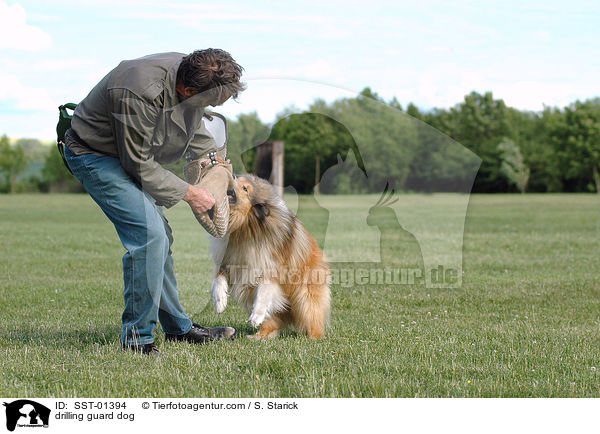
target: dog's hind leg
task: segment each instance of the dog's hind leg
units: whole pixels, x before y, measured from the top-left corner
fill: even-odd
[[[285,309],[287,305],[287,301],[279,284],[268,281],[261,282],[256,289],[254,302],[249,320],[253,327],[257,327],[261,325],[266,318],[270,318],[274,314]]]
[[[289,312],[285,311],[286,312],[279,312],[275,314],[271,317],[266,319],[261,325],[259,330],[256,334],[247,336],[253,340],[254,339],[273,338],[278,337],[281,329],[291,322],[291,318]]]

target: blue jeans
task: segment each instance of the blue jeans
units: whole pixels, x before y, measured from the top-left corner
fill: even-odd
[[[122,317],[123,326],[121,340],[125,345],[140,345],[154,342],[153,330],[159,320],[165,333],[174,334],[185,334],[192,328],[192,322],[184,312],[179,300],[170,247],[173,241],[172,233],[161,207],[157,206],[153,198],[145,192],[122,168],[118,158],[88,154],[76,156],[65,145],[65,158],[75,176],[113,224],[122,243],[127,251],[123,257],[123,268],[125,308]]]

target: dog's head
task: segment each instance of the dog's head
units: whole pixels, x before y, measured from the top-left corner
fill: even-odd
[[[233,190],[228,191],[230,207],[229,232],[232,233],[243,227],[250,228],[256,230],[267,225],[270,217],[273,212],[277,210],[281,201],[274,191],[273,187],[266,181],[253,175],[243,175],[235,178],[235,186]]]

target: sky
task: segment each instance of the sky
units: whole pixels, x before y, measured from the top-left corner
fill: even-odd
[[[96,83],[122,60],[165,51],[189,52],[206,47],[226,49],[244,68],[248,90],[236,101],[230,101],[216,110],[232,118],[241,113],[256,111],[264,122],[272,122],[278,112],[291,105],[304,110],[316,97],[328,100],[353,95],[368,86],[386,100],[396,97],[404,107],[411,101],[423,109],[452,107],[471,91],[490,92],[515,108],[539,111],[545,106],[564,106],[576,100],[600,96],[600,3],[593,1],[398,1],[241,1],[213,2],[173,0],[80,0],[26,1],[0,0],[0,135],[54,140],[58,104],[81,101]]]

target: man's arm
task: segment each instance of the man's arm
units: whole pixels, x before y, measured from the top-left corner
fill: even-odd
[[[191,185],[181,179],[171,172],[163,168],[154,158],[151,142],[160,111],[160,108],[145,102],[136,95],[125,89],[110,89],[108,99],[108,105],[112,110],[110,118],[115,136],[120,162],[125,171],[131,176],[156,200],[157,204],[171,207],[182,199],[186,200],[195,212],[205,212],[214,205],[214,199],[208,191]]]

